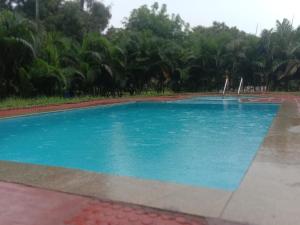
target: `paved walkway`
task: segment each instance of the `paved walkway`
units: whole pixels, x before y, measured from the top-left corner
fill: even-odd
[[[277,116],[274,121],[257,154],[243,180],[238,190],[234,192],[230,200],[221,217],[223,219],[260,225],[300,225],[300,143],[300,120],[299,105],[295,104],[300,100],[297,98],[288,98],[281,106]]]
[[[12,183],[0,182],[0,224],[3,225],[156,225],[237,225],[237,223],[230,223],[218,220],[208,219],[200,217],[195,217],[177,213],[167,212],[139,206],[98,200],[90,198],[73,195],[41,189],[26,186]]]

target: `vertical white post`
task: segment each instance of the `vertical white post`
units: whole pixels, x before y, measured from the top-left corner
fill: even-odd
[[[241,90],[243,83],[243,78],[241,78],[241,79],[238,91],[238,95],[240,95]]]
[[[227,77],[226,79],[223,91],[223,94],[224,96],[228,85],[229,79]]]

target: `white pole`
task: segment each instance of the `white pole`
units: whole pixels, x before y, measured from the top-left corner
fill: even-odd
[[[223,91],[223,95],[225,95],[226,89],[228,85],[228,81],[229,81],[227,77],[226,79]]]
[[[243,78],[241,78],[241,79],[238,91],[238,95],[240,95],[241,90],[243,83]]]

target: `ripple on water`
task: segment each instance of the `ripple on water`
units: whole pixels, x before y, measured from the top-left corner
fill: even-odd
[[[226,105],[221,101],[208,101],[216,103],[212,104],[189,101],[182,104],[168,103],[141,103],[105,108],[100,107],[32,116],[0,121],[0,159],[67,167],[119,175],[166,181],[191,185],[209,187],[228,190],[234,190],[238,185],[256,152],[276,113],[278,108],[274,106],[261,104],[253,105],[243,105],[230,101]],[[291,132],[300,133],[300,126],[291,128]]]

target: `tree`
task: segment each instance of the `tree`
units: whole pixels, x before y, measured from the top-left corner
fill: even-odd
[[[38,0],[39,4],[39,20],[42,25],[49,31],[54,31],[58,30],[66,34],[66,35],[75,37],[77,39],[83,37],[84,33],[89,32],[102,32],[107,26],[111,17],[110,7],[106,6],[101,2],[90,0],[83,1],[83,0],[70,1],[60,0]],[[36,19],[36,0],[8,0],[4,3],[2,3],[5,7],[17,12],[30,19]]]
[[[59,31],[60,32],[69,37],[73,38],[78,41],[82,40],[82,39],[84,35],[87,31],[85,22],[87,17],[86,13],[81,11],[76,2],[69,1],[62,5],[59,9],[56,14],[52,16],[47,18],[45,21],[45,26],[48,31],[53,32]]]
[[[93,0],[76,0],[72,1],[56,0],[39,0],[40,6],[40,21],[35,22],[35,0],[8,0],[0,2],[0,97],[17,95],[21,96],[56,95],[70,96],[87,94],[92,95],[121,95],[124,91],[132,94],[150,90],[162,92],[167,88],[177,91],[217,91],[222,88],[225,76],[230,76],[232,89],[237,88],[240,77],[244,77],[245,85],[258,86],[265,85],[271,90],[300,90],[300,26],[295,30],[289,20],[277,21],[275,29],[264,30],[260,37],[248,34],[234,27],[229,27],[225,23],[215,22],[209,27],[197,26],[192,29],[178,15],[168,14],[166,5],[156,3],[151,6],[144,5],[134,10],[126,20],[124,28],[110,28],[103,34],[111,16],[110,7]]]
[[[300,69],[299,53],[299,49],[300,45],[299,41],[296,37],[296,34],[292,25],[291,22],[286,19],[285,18],[282,22],[278,21],[276,23],[276,30],[264,31],[261,36],[261,44],[263,51],[263,56],[262,63],[264,70],[267,70],[268,78],[270,84],[270,88],[275,89],[281,88],[283,84],[287,90],[290,78],[298,72],[299,67]]]
[[[111,18],[110,7],[105,6],[103,3],[99,2],[94,2],[89,6],[88,10],[89,16],[90,14],[88,21],[89,28],[88,31],[91,32],[101,32],[106,29],[107,26]]]
[[[189,25],[182,20],[179,15],[171,15],[167,14],[167,7],[164,3],[160,8],[159,3],[155,2],[150,9],[147,5],[145,5],[133,11],[128,19],[125,23],[125,27],[130,30],[137,31],[151,31],[154,35],[165,38],[178,38],[183,35],[183,31],[187,29]]]
[[[36,17],[36,0],[8,0],[7,3],[8,6],[12,7],[12,5],[14,5],[13,10],[17,12],[30,19],[35,19]],[[40,0],[38,1],[39,5],[39,19],[42,21],[49,17],[50,16],[54,15],[62,4],[64,4],[64,0]]]
[[[35,39],[32,38],[36,32],[35,27],[31,22],[8,11],[2,11],[0,15],[0,82],[1,86],[0,90],[0,98],[9,95],[20,95],[27,84],[26,79],[20,72],[21,68],[25,68],[31,64],[36,56],[36,52],[34,47],[34,43]]]

